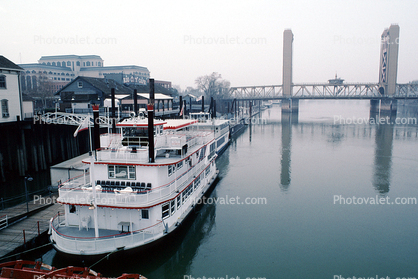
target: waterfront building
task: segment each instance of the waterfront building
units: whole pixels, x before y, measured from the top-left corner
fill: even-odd
[[[149,93],[143,93],[150,90],[144,85],[131,85],[122,84],[112,79],[78,76],[57,92],[54,94],[60,97],[60,111],[66,112],[83,113],[89,112],[92,110],[91,106],[95,104],[101,107],[111,107],[111,89],[114,88],[115,92],[116,106],[120,106],[123,111],[133,111],[133,95],[134,89],[137,89],[138,102],[138,109],[145,108],[149,98]],[[171,111],[173,106],[173,99],[171,96],[160,93],[155,93],[155,112],[164,111]]]
[[[0,98],[1,108],[0,123],[3,123],[17,121],[23,119],[22,98],[22,94],[20,84],[21,73],[23,69],[5,57],[0,55]]]
[[[23,74],[22,83],[22,87],[23,91],[36,91],[41,82],[46,81],[51,82],[53,91],[55,92],[61,89],[71,81],[73,81],[77,76],[81,76],[99,78],[110,78],[115,79],[115,74],[121,77],[121,83],[142,84],[146,84],[150,76],[149,70],[145,67],[133,65],[119,66],[104,66],[104,61],[99,55],[58,55],[56,56],[42,56],[37,63],[23,64],[18,65],[25,70]]]

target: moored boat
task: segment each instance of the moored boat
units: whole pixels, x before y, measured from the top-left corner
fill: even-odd
[[[78,267],[70,266],[58,269],[55,268],[40,262],[20,260],[0,263],[0,279],[6,278],[21,279],[27,279],[42,278],[49,279],[53,278],[57,279],[61,279],[73,278],[82,279],[86,278],[91,279],[106,279],[101,274],[94,271],[86,267]],[[145,277],[139,274],[124,274],[114,279],[146,279]]]
[[[214,133],[216,144],[216,153],[221,154],[227,147],[229,143],[230,137],[230,121],[227,119],[212,119],[210,113],[200,112],[198,113],[190,113],[190,118],[198,121],[197,125],[201,131],[205,130],[206,131],[214,131]]]
[[[65,211],[50,220],[50,237],[55,249],[65,254],[78,255],[104,255],[119,250],[129,250],[148,245],[175,231],[214,182],[218,174],[215,161],[216,157],[216,143],[213,131],[200,130],[196,125],[198,121],[190,119],[165,121],[149,119],[142,116],[124,120],[116,125],[121,129],[121,133],[108,135],[107,146],[94,151],[84,163],[89,165],[90,172],[63,183],[60,187],[58,202],[64,205]]]

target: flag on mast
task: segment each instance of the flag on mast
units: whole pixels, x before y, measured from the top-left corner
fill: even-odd
[[[179,114],[179,116],[182,116],[183,115],[184,105],[183,105],[181,110]]]
[[[76,137],[80,131],[87,130],[89,127],[90,117],[88,117],[90,116],[86,117],[83,121],[78,127],[74,133],[74,137]]]

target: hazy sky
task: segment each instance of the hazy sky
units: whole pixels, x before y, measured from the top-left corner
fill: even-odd
[[[277,85],[282,83],[282,49],[283,31],[290,28],[294,34],[293,57],[293,83],[314,82],[325,82],[337,73],[348,82],[378,82],[380,46],[380,37],[384,29],[395,23],[400,25],[398,83],[405,83],[418,78],[418,15],[418,0],[391,0],[375,1],[364,0],[338,1],[264,0],[166,1],[77,1],[44,1],[0,0],[0,15],[3,25],[1,29],[1,54],[16,63],[36,63],[41,56],[72,54],[81,55],[100,54],[106,66],[121,65],[135,65],[148,67],[154,79],[170,81],[184,89],[188,86],[195,86],[194,81],[198,76],[218,72],[234,86],[261,85]]]

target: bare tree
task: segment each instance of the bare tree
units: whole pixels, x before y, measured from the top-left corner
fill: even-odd
[[[215,99],[221,99],[227,96],[229,90],[230,84],[230,82],[226,80],[222,79],[221,75],[215,72],[214,71],[211,75],[207,75],[198,77],[195,81],[196,84],[199,90],[203,91],[206,96],[210,98],[211,96]]]
[[[26,84],[26,79],[25,76],[22,80],[22,83],[25,83],[22,87],[24,93],[36,99],[41,101],[42,106],[37,108],[44,109],[52,106],[53,100],[54,89],[53,82],[49,79],[45,73],[39,73],[39,75],[29,77],[30,79],[30,83]]]

